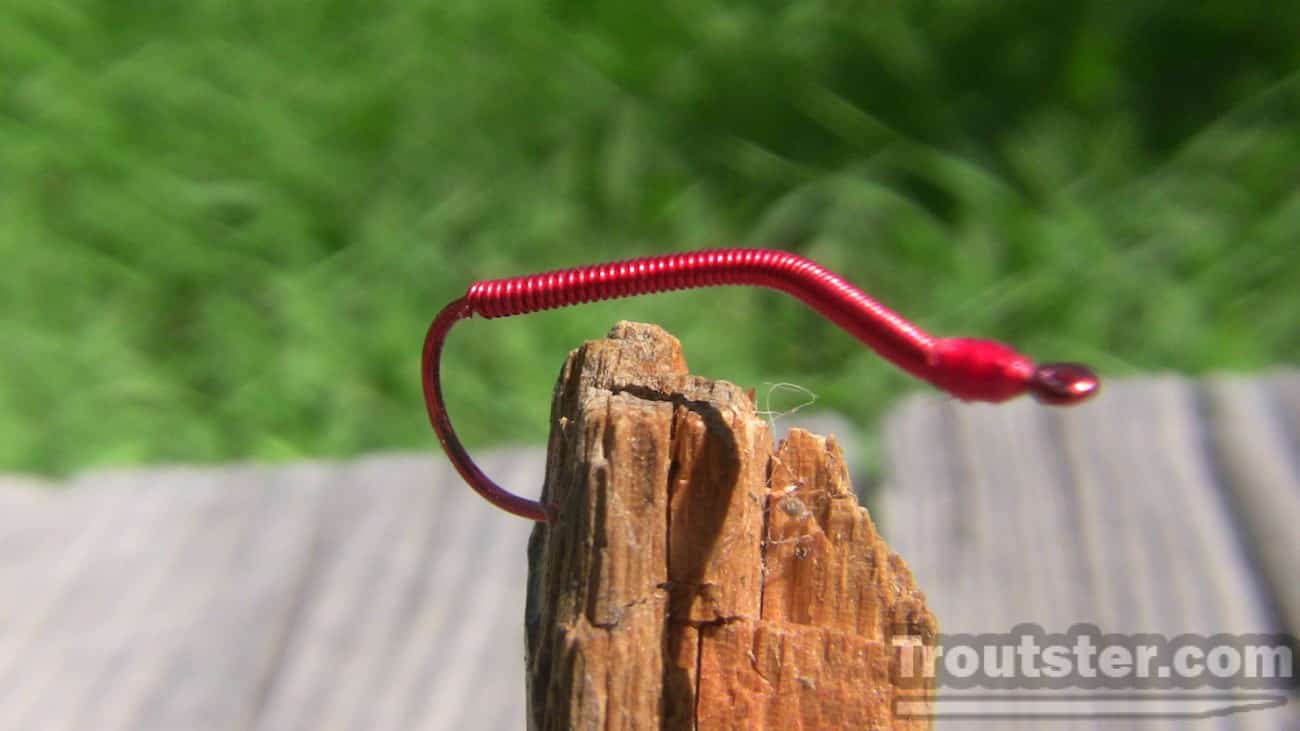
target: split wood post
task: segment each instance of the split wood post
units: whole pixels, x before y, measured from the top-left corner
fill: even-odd
[[[796,430],[774,451],[768,422],[756,413],[752,392],[689,374],[677,340],[657,326],[622,322],[604,340],[590,341],[570,354],[555,390],[544,499],[558,505],[558,522],[536,526],[529,543],[529,585],[526,615],[529,728],[535,731],[570,729],[733,729],[782,731],[824,729],[929,729],[924,713],[928,684],[910,682],[899,669],[922,654],[895,641],[905,635],[932,644],[937,626],[902,559],[891,552],[854,496],[836,440]],[[920,701],[895,705],[908,694]]]

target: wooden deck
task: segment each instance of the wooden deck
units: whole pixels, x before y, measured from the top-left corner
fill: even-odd
[[[519,729],[523,721],[522,617],[528,523],[493,510],[463,486],[441,459],[428,455],[381,455],[352,462],[213,469],[179,468],[89,474],[58,490],[25,478],[0,480],[0,730],[225,729]],[[1002,632],[1023,621],[1061,632],[1074,622],[1093,622],[1109,632],[1300,632],[1300,372],[1193,383],[1170,377],[1111,383],[1098,402],[1071,411],[1048,411],[1026,402],[995,408],[962,406],[932,396],[905,401],[885,423],[887,477],[874,501],[885,538],[909,561],[945,632]],[[1104,728],[1300,729],[1296,698],[1285,706],[1203,721],[1108,721]],[[523,491],[540,485],[544,454],[528,449],[497,452],[483,459],[486,471]],[[1016,728],[1092,728],[1096,721],[1019,723]],[[937,728],[999,728],[1006,724],[952,720]]]
[[[910,400],[894,412],[885,425],[889,471],[880,511],[886,539],[910,564],[945,633],[1005,632],[1022,621],[1060,633],[1076,622],[1098,625],[1104,632],[1178,634],[1297,632],[1300,628],[1300,464],[1300,375],[1279,373],[1252,380],[1222,379],[1197,384],[1171,377],[1112,383],[1098,403],[1069,411],[1039,409],[1029,402],[992,407],[967,407],[925,399]],[[1286,707],[1231,715],[1202,722],[1215,729],[1298,729],[1300,722],[1294,693]],[[1175,729],[1193,725],[1190,720],[1108,721],[1105,728]],[[940,729],[989,728],[985,723],[951,720],[939,724]],[[1053,723],[1050,728],[1094,728],[1096,720]],[[1103,713],[1108,705],[1098,701],[1091,710]]]

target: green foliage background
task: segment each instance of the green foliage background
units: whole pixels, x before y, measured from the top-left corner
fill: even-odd
[[[7,0],[0,20],[0,469],[58,473],[105,464],[349,454],[379,448],[434,449],[418,395],[418,347],[429,318],[471,281],[626,256],[718,245],[778,245],[818,259],[934,331],[1009,339],[1033,355],[1094,362],[1110,376],[1156,370],[1252,369],[1300,360],[1300,3],[1223,0],[1196,3],[1011,1],[594,3],[526,0],[375,2]],[[682,337],[695,371],[747,383],[797,381],[866,425],[912,384],[794,301],[767,292],[725,290],[666,295],[458,328],[450,343],[447,377],[456,424],[473,445],[542,439],[551,385],[566,349],[624,318],[658,321]]]

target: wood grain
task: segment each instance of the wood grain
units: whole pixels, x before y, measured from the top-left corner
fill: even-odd
[[[530,579],[526,626],[529,686],[529,723],[531,729],[928,729],[925,720],[894,718],[893,701],[900,691],[894,633],[933,638],[936,625],[902,560],[890,552],[854,496],[836,441],[795,429],[774,453],[768,423],[756,413],[752,396],[733,384],[690,376],[676,340],[655,326],[620,322],[605,339],[588,343],[570,355],[556,388],[544,499],[559,505],[560,521],[535,528],[530,544]]]

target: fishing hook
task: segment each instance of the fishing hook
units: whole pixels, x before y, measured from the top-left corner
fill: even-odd
[[[877,302],[833,272],[797,254],[763,249],[716,249],[627,260],[518,277],[477,282],[436,316],[428,330],[422,353],[422,384],[430,423],[450,461],[469,486],[498,508],[535,521],[554,521],[554,508],[512,493],[491,480],[475,464],[455,434],[447,414],[441,388],[440,357],[448,332],[456,322],[471,317],[500,318],[591,302],[668,291],[724,285],[750,285],[776,289],[797,298],[903,370],[965,401],[1001,402],[1027,392],[1042,403],[1058,406],[1077,404],[1098,392],[1101,381],[1087,366],[1071,363],[1036,364],[1008,346],[992,340],[934,337]]]

